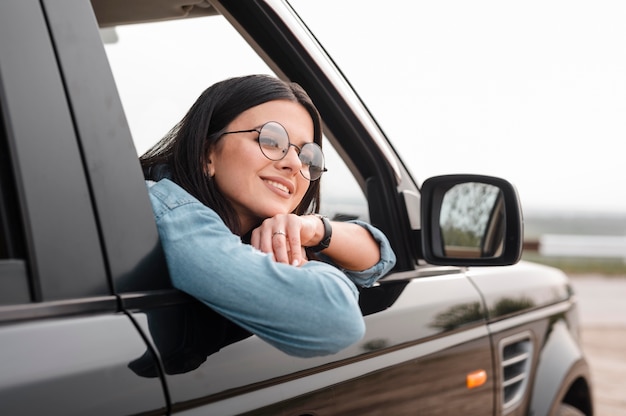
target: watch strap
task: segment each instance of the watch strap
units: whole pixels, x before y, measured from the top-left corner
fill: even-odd
[[[315,253],[320,252],[329,247],[332,235],[332,227],[327,217],[317,214],[313,214],[317,217],[322,221],[324,228],[324,233],[322,238],[320,242],[316,246],[308,247],[308,249]]]

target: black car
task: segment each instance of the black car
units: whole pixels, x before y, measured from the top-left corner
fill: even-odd
[[[592,414],[591,379],[580,345],[577,302],[567,277],[559,270],[519,261],[522,248],[523,220],[516,189],[504,179],[473,175],[448,175],[416,183],[364,104],[287,2],[276,0],[2,0],[0,12],[0,415],[159,415],[163,414],[208,415],[245,414],[290,415],[521,415]],[[287,356],[171,287],[137,155],[144,140],[157,140],[159,136],[134,132],[135,116],[127,82],[110,68],[123,58],[115,56],[115,37],[122,39],[125,30],[143,30],[152,24],[205,27],[212,35],[189,36],[189,41],[200,41],[193,57],[182,53],[150,69],[171,74],[146,90],[170,86],[176,91],[199,72],[208,85],[231,71],[226,63],[237,62],[246,73],[257,72],[259,62],[278,77],[298,82],[310,93],[324,120],[325,152],[334,154],[322,196],[322,212],[335,218],[362,218],[386,232],[397,256],[396,268],[374,287],[361,290],[360,302],[368,330],[361,342],[335,355],[304,359]],[[253,58],[220,48],[225,36],[234,36]],[[186,67],[187,59],[207,55],[207,68]],[[148,39],[134,51],[134,58],[149,60]],[[149,111],[157,99],[142,94],[138,98]],[[129,82],[137,85],[147,78],[147,69]]]

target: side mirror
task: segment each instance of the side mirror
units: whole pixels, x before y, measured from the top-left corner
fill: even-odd
[[[423,256],[428,263],[436,265],[465,266],[490,266],[515,264],[520,260],[523,246],[523,222],[521,208],[517,192],[513,185],[500,178],[478,175],[446,175],[429,178],[423,184],[421,190],[421,240]]]

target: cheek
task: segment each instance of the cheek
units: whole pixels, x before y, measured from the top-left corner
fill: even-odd
[[[222,192],[235,192],[243,188],[246,188],[250,181],[250,177],[259,166],[260,162],[254,148],[250,148],[245,146],[240,146],[237,148],[233,146],[224,146],[214,157],[214,169],[216,181]]]
[[[294,209],[298,206],[304,197],[310,185],[310,182],[304,178],[299,174],[300,176],[298,183],[297,192],[296,190],[295,206],[292,208]]]

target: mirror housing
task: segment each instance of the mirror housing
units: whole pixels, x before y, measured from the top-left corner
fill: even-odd
[[[423,184],[421,190],[421,239],[422,255],[426,262],[436,265],[461,266],[493,266],[511,265],[520,261],[523,245],[523,219],[519,197],[514,186],[501,178],[472,174],[438,176],[427,179]]]

